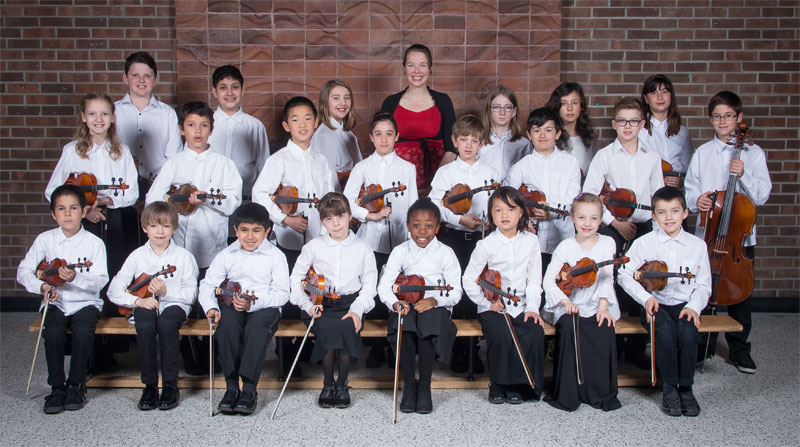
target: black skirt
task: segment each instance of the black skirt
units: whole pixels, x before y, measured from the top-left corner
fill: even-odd
[[[343,316],[349,312],[350,305],[355,301],[358,293],[343,295],[337,300],[323,299],[323,314],[317,318],[311,330],[315,337],[314,347],[310,359],[311,363],[320,363],[325,354],[331,350],[343,350],[356,360],[360,357],[362,346],[361,336],[355,330],[353,319],[342,320]],[[307,326],[311,319],[307,312],[301,312],[302,319]]]
[[[605,411],[615,410],[622,405],[617,398],[617,363],[615,330],[604,322],[603,326],[599,327],[595,316],[577,318],[580,346],[580,355],[584,384],[578,386],[573,324],[573,316],[564,314],[557,322],[555,339],[553,393],[545,399],[553,407],[568,411],[574,411],[583,403]]]
[[[480,322],[487,345],[487,358],[491,383],[499,385],[529,384],[519,355],[516,349],[508,326],[502,313],[491,311],[486,311],[478,314],[478,321]],[[545,357],[543,328],[531,319],[524,323],[524,313],[520,313],[517,317],[511,318],[513,327],[519,340],[521,350],[531,371],[535,384],[534,391],[537,396],[541,395],[544,378],[544,363]]]
[[[403,320],[403,333],[409,332],[416,333],[420,339],[431,337],[437,360],[443,363],[448,363],[454,341],[456,337],[457,329],[451,318],[450,312],[445,307],[437,307],[420,314],[415,311],[412,307]],[[398,317],[397,312],[392,312],[389,317],[387,338],[392,348],[396,353]]]

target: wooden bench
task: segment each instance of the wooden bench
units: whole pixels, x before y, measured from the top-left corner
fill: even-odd
[[[704,333],[729,332],[739,332],[743,330],[742,325],[727,315],[702,315],[699,332]],[[466,377],[435,377],[432,382],[432,388],[486,388],[489,379],[475,380],[471,368],[472,362],[470,358],[470,370]],[[131,324],[123,317],[100,318],[95,333],[101,335],[136,335],[135,326]],[[135,388],[143,386],[138,376],[94,376],[86,384],[90,387],[108,387]],[[274,337],[303,337],[306,331],[306,326],[301,320],[281,320]],[[647,334],[646,329],[641,325],[639,317],[624,317],[617,321],[615,333],[623,335],[636,334]],[[378,378],[352,377],[349,384],[354,388],[392,388],[392,377]],[[209,336],[208,320],[204,319],[191,319],[181,327],[180,334],[187,336]],[[366,320],[360,336],[367,338],[387,337],[387,320]],[[478,320],[453,320],[458,330],[457,337],[482,337],[482,331]],[[282,372],[284,359],[282,353],[282,343],[277,343],[279,362],[279,378],[262,377],[259,381],[258,388],[281,388],[283,384]],[[619,386],[643,386],[649,384],[649,374],[638,376],[619,374],[618,379]],[[317,389],[322,387],[322,378],[296,378],[291,380],[290,387],[301,389]],[[204,376],[179,378],[179,388],[203,388],[208,386],[208,378]],[[555,335],[555,328],[545,321],[543,330],[546,336]],[[41,319],[38,319],[28,327],[29,332],[38,332]],[[224,377],[215,377],[215,388],[225,388]]]

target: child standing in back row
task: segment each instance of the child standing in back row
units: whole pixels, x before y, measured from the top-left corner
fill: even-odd
[[[480,149],[478,157],[482,162],[491,166],[498,172],[498,181],[505,179],[510,168],[525,156],[531,153],[531,142],[526,139],[519,126],[518,117],[518,103],[515,93],[509,88],[498,84],[490,92],[487,98],[481,118],[484,128],[488,135],[485,145]]]
[[[356,123],[356,117],[353,108],[353,93],[349,84],[343,80],[335,79],[326,82],[320,90],[318,106],[319,116],[319,126],[311,141],[311,150],[324,155],[328,161],[329,167],[337,173],[338,182],[335,186],[337,191],[342,191],[355,164],[362,160],[362,156],[357,139],[352,131]]]

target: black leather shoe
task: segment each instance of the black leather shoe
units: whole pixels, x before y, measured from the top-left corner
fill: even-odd
[[[378,368],[384,363],[385,359],[384,346],[373,346],[370,350],[367,358],[364,365],[368,368]]]
[[[685,391],[679,391],[681,411],[684,416],[691,417],[697,417],[700,413],[700,408],[691,390],[687,390]]]
[[[671,392],[663,394],[661,411],[670,416],[676,417],[681,416],[681,401],[679,395],[677,391],[671,391]]]
[[[50,392],[52,393],[45,398],[45,403],[43,408],[44,414],[56,414],[60,413],[64,411],[64,405],[66,398],[66,388],[55,388]]]
[[[730,360],[736,367],[740,372],[748,374],[754,374],[757,367],[749,353],[745,352],[739,354],[735,359],[733,355],[730,356]]]
[[[418,381],[417,384],[417,392],[416,413],[423,414],[427,414],[432,412],[433,408],[431,392],[431,386],[430,382],[426,382]]]
[[[85,405],[85,397],[84,390],[82,385],[77,385],[69,384],[67,388],[66,395],[66,399],[64,405],[64,409],[69,411],[73,411],[82,409]]]
[[[513,386],[504,387],[505,402],[509,404],[519,404],[523,403],[523,397],[521,393]]]
[[[407,413],[411,413],[416,411],[417,399],[417,381],[411,382],[404,382],[402,398],[400,402],[399,407],[400,411]]]
[[[489,387],[489,392],[488,399],[490,403],[497,404],[501,404],[506,402],[504,391],[503,387],[490,382]]]
[[[335,390],[334,404],[336,408],[341,408],[339,409],[348,408],[351,404],[351,399],[349,391],[352,388],[348,386],[348,381],[346,381],[342,384],[337,383]]]
[[[334,405],[335,397],[335,389],[333,385],[325,385],[322,390],[319,397],[318,401],[318,405],[322,408],[330,408]]]
[[[235,390],[227,389],[223,397],[218,406],[219,411],[224,414],[235,414],[236,412],[234,409],[239,398],[239,390]]]
[[[146,385],[143,391],[140,399],[138,403],[138,409],[145,411],[152,410],[156,408],[158,403],[158,389],[156,385]]]
[[[159,410],[170,410],[176,408],[179,404],[180,400],[179,393],[179,389],[175,386],[169,385],[165,385],[162,387],[161,396],[158,405]]]
[[[247,415],[252,414],[255,410],[257,402],[257,393],[249,391],[242,391],[240,396],[234,408],[235,412],[241,414]]]

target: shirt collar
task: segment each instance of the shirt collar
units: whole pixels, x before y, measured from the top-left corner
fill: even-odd
[[[62,243],[67,240],[74,241],[79,241],[83,237],[86,232],[82,225],[80,229],[76,234],[69,238],[64,234],[63,230],[59,226],[59,231],[56,231],[55,242],[58,244]]]
[[[665,129],[668,122],[668,120],[660,121],[654,116],[651,116],[650,122],[652,126],[652,128],[662,130],[660,129]]]
[[[375,151],[368,157],[373,163],[378,164],[384,161],[388,165],[393,163],[397,157],[396,153],[393,151],[385,156],[382,156]]]
[[[184,143],[184,148],[182,152],[185,156],[189,156],[193,159],[203,159],[207,157],[210,152],[210,146],[204,151],[200,153],[197,152],[192,149],[188,148],[188,144]]]
[[[552,159],[559,151],[560,150],[556,148],[548,155],[544,155],[534,149],[531,153],[531,155],[535,156],[537,158],[545,160]]]
[[[728,150],[733,149],[733,145],[727,144],[720,140],[716,134],[715,135],[713,139],[715,149],[718,154],[723,152],[724,151]]]
[[[301,160],[306,160],[311,154],[310,146],[308,150],[303,149],[296,144],[290,139],[287,143],[287,147],[291,154],[292,154],[297,158]]]
[[[151,94],[151,98],[150,99],[147,107],[145,108],[150,107],[159,108],[159,102],[154,95]],[[126,93],[124,97],[122,98],[121,103],[125,104],[129,104],[133,105],[129,93]]]
[[[509,140],[511,136],[511,131],[510,129],[506,131],[503,135],[499,136],[495,133],[494,129],[492,129],[490,137],[490,140],[491,144],[496,144],[504,140]]]
[[[262,242],[253,252],[249,252],[243,249],[240,242],[236,239],[230,246],[232,251],[237,252],[248,254],[252,253],[265,254],[269,254],[271,243],[265,238]]]
[[[517,231],[516,235],[512,238],[509,238],[505,236],[502,232],[497,229],[491,233],[495,234],[502,244],[507,245],[513,243],[513,241],[519,237],[522,233],[521,231]]]
[[[620,142],[618,138],[614,139],[613,148],[616,153],[620,151],[628,154],[627,152]],[[637,144],[638,149],[636,153],[630,156],[635,156],[640,153],[646,153],[650,152],[642,143],[640,139],[638,139]]]
[[[170,240],[170,244],[162,254],[162,255],[166,255],[171,253],[174,249],[175,244],[174,241]],[[155,255],[155,253],[149,241],[145,244],[146,250],[147,252],[152,254]]]
[[[420,247],[412,240],[409,240],[409,242],[412,254],[427,254],[435,252],[439,247],[441,243],[435,236],[424,249]]]
[[[229,115],[225,112],[219,106],[215,112],[213,117],[215,123],[219,121],[219,123],[230,120],[236,121],[238,123],[242,123],[243,111],[241,107],[237,111],[234,115]]]
[[[477,170],[478,167],[480,163],[480,159],[477,159],[474,164],[470,165],[468,164],[458,156],[457,156],[455,160],[455,166],[460,169],[463,170]]]
[[[339,130],[343,129],[343,123],[339,123],[337,120],[332,117],[329,117],[329,121],[330,125],[333,129],[334,130]]]
[[[351,245],[355,242],[356,236],[352,231],[349,231],[348,237],[342,241],[337,241],[332,238],[326,231],[323,236],[325,243],[329,246],[333,247],[340,244],[346,247]]]
[[[657,237],[659,244],[663,244],[670,241],[674,240],[682,245],[686,245],[687,241],[687,233],[681,228],[678,234],[675,238],[670,237],[659,225],[654,225],[657,227],[656,230]]]

